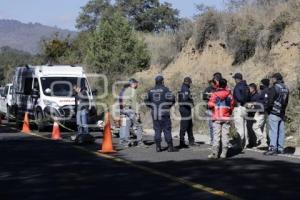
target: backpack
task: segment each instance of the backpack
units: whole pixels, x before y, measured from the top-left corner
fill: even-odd
[[[224,99],[223,100],[219,97],[217,97],[216,102],[216,107],[221,108],[230,108],[231,104],[231,99],[229,96]]]

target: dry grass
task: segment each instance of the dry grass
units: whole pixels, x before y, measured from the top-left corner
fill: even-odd
[[[139,37],[142,37],[146,43],[151,54],[151,65],[158,65],[162,67],[163,68],[165,67],[173,61],[175,57],[179,52],[174,42],[176,36],[172,33],[139,33]]]
[[[269,76],[275,72],[281,72],[284,76],[287,84],[294,94],[300,84],[300,75],[297,73],[300,69],[300,0],[291,0],[278,3],[279,0],[275,0],[268,4],[258,7],[255,5],[248,5],[236,10],[232,12],[226,11],[222,12],[210,11],[206,14],[199,16],[204,18],[195,21],[193,36],[185,44],[181,50],[172,45],[176,34],[147,35],[145,39],[148,44],[153,56],[152,61],[153,65],[151,69],[137,74],[137,77],[145,83],[144,88],[144,92],[153,85],[153,79],[158,74],[163,74],[166,79],[166,83],[175,93],[179,90],[182,80],[186,76],[191,76],[194,83],[193,89],[195,98],[197,103],[201,102],[201,93],[207,85],[207,81],[211,78],[214,73],[218,71],[223,73],[224,77],[228,79],[231,89],[234,85],[232,78],[232,74],[236,72],[243,73],[247,81],[257,83],[262,79]],[[292,95],[290,104],[288,110],[288,115],[292,120],[287,123],[287,135],[299,136],[300,130],[299,124],[300,118],[297,109],[298,96]],[[195,121],[195,132],[202,133],[207,133],[206,121]],[[167,62],[161,62],[160,57],[172,58],[173,60],[165,66]],[[178,123],[174,123],[174,129],[178,128]],[[212,19],[207,21],[202,19],[208,19],[209,15]],[[194,51],[198,48],[202,51]]]

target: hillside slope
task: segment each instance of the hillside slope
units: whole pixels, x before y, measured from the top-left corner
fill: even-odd
[[[27,24],[14,20],[6,20],[0,19],[0,47],[4,46],[8,46],[15,49],[25,51],[34,54],[38,53],[40,49],[40,43],[42,38],[47,38],[52,37],[54,33],[58,32],[62,37],[66,37],[69,33],[72,36],[76,35],[76,33],[68,30],[65,30],[54,27],[47,26],[36,23],[31,23]]]
[[[299,131],[299,125],[300,121],[299,114],[298,97],[296,93],[300,83],[300,34],[300,22],[296,22],[287,27],[280,41],[274,46],[266,56],[261,49],[257,48],[254,56],[247,61],[240,65],[232,66],[234,57],[224,46],[224,41],[221,40],[209,41],[202,52],[194,51],[194,42],[192,38],[177,56],[171,64],[161,71],[161,66],[154,65],[148,70],[135,74],[142,84],[142,89],[141,93],[145,93],[146,90],[154,85],[154,77],[158,74],[164,75],[166,84],[175,94],[179,89],[184,77],[190,75],[193,79],[193,85],[192,89],[195,102],[201,104],[202,100],[202,93],[215,72],[221,72],[229,82],[230,88],[234,88],[234,81],[231,74],[238,72],[243,73],[248,83],[255,83],[259,84],[260,80],[271,75],[276,72],[281,72],[284,76],[286,82],[294,95],[291,97],[288,112],[287,135],[296,135]],[[207,133],[207,126],[205,121],[195,118],[195,132],[205,134]],[[173,120],[174,133],[178,132],[179,126],[179,120]],[[148,112],[145,117],[145,121],[151,122],[151,118]],[[205,110],[203,106],[199,106],[203,109],[199,115],[204,116]],[[293,139],[292,143],[297,143]]]
[[[193,52],[195,42],[191,38],[188,43],[178,55],[173,62],[169,65],[161,72],[157,66],[153,66],[148,70],[137,74],[138,77],[144,80],[149,79],[157,74],[162,73],[166,79],[166,83],[176,90],[184,76],[191,76],[193,79],[196,86],[201,88],[207,85],[207,81],[211,79],[213,73],[218,72],[223,73],[224,77],[228,79],[231,84],[233,84],[232,75],[234,73],[239,72],[243,73],[247,81],[258,83],[261,79],[269,76],[275,72],[280,72],[284,74],[286,81],[292,90],[298,86],[300,79],[300,74],[298,73],[300,69],[300,22],[296,22],[287,28],[284,33],[280,42],[274,46],[264,60],[259,59],[263,51],[257,48],[255,56],[242,64],[237,66],[232,66],[233,59],[233,55],[227,51],[227,49],[223,47],[224,41],[219,40],[213,41],[209,41],[202,52]]]

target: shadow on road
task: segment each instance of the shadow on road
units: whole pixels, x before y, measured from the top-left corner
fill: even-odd
[[[116,163],[76,149],[70,144],[48,141],[28,136],[17,139],[13,137],[8,140],[0,140],[0,156],[1,160],[0,171],[0,194],[1,200],[12,199],[105,199],[170,199],[174,200],[191,199],[219,199],[205,192],[201,192],[179,183],[144,172],[139,169],[120,163]],[[300,183],[300,164],[284,161],[265,161],[247,158],[237,158],[219,161],[197,160],[158,162],[133,162],[136,164],[144,166],[198,183],[233,194],[244,199],[300,199],[299,187]],[[86,147],[94,151],[99,149],[99,145],[91,145]],[[122,157],[124,155],[118,154],[116,156]]]
[[[156,176],[154,176],[129,166],[100,158],[73,148],[72,145],[63,143],[42,140],[31,137],[20,140],[10,140],[0,141],[0,155],[1,159],[0,172],[0,194],[1,200],[22,199],[85,199],[167,199],[212,199],[213,196],[204,192],[198,192],[187,186]]]

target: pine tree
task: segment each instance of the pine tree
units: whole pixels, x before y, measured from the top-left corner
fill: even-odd
[[[139,40],[127,20],[118,13],[115,13],[110,20],[102,20],[99,25],[90,38],[87,52],[86,63],[92,68],[94,72],[99,73],[105,74],[109,77],[112,82],[114,78],[122,77],[125,75],[129,75],[142,70],[148,67],[150,62],[150,56],[145,43]]]

